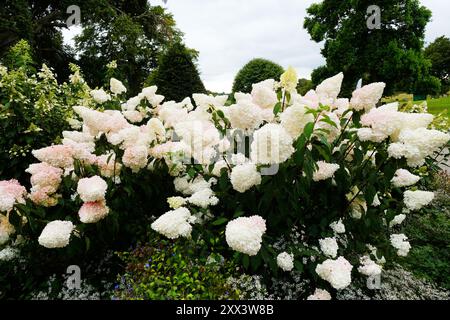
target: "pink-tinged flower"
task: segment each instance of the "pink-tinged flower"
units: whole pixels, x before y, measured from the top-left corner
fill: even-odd
[[[73,165],[73,150],[70,146],[60,145],[55,145],[36,150],[33,150],[32,153],[40,162],[45,162],[54,167],[63,168],[71,168]]]
[[[34,189],[38,188],[51,187],[52,193],[57,190],[62,179],[63,171],[62,169],[51,166],[44,162],[41,163],[31,164],[25,171],[31,174],[30,181]]]
[[[98,201],[94,202],[87,202],[83,204],[78,213],[81,222],[86,223],[95,223],[101,220],[107,216],[109,212],[109,208],[106,206],[106,202],[104,201]]]
[[[46,186],[48,187],[35,188],[37,189],[32,188],[30,193],[28,197],[34,204],[45,207],[51,207],[56,206],[58,202],[59,194],[54,194],[54,188],[52,187]]]
[[[329,292],[325,290],[321,289],[316,289],[313,295],[308,296],[307,300],[331,300],[331,296]]]
[[[0,212],[7,212],[11,211],[16,203],[24,203],[24,198],[26,194],[26,189],[22,186],[20,184],[17,180],[13,179],[12,180],[0,181]]]
[[[108,153],[110,154],[105,154],[97,157],[96,160],[96,164],[99,168],[102,176],[107,177],[119,176],[122,166],[119,162],[115,161],[116,157],[114,153]]]
[[[78,183],[77,190],[78,193],[83,202],[93,202],[97,201],[104,200],[107,189],[107,184],[101,177],[97,176],[92,176],[94,177],[80,179]]]
[[[377,83],[372,83],[362,87],[362,88],[358,89],[353,92],[352,97],[350,101],[350,108],[357,110],[364,110],[368,111],[376,106],[376,105],[381,98],[385,87],[385,83],[379,82]]]
[[[134,146],[136,147],[131,147],[126,149],[122,158],[122,161],[125,166],[129,168],[134,172],[138,172],[138,171],[146,166],[148,161],[148,151],[147,147],[143,146]]]
[[[0,215],[0,245],[2,245],[6,243],[9,239],[10,235],[14,234],[15,230],[14,226],[10,223],[8,217],[1,214]]]

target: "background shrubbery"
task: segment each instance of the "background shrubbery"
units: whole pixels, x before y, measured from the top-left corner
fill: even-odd
[[[187,97],[191,97],[195,93],[205,93],[206,91],[201,79],[195,63],[198,53],[193,50],[187,48],[181,43],[178,42],[173,44],[160,56],[158,68],[154,71],[152,73],[146,83],[149,85],[157,85],[159,94],[165,95],[166,101],[172,100],[178,102]]]
[[[19,41],[10,51],[5,59],[6,64],[0,71],[0,173],[1,179],[16,178],[25,184],[30,176],[23,171],[34,161],[31,151],[51,144],[57,141],[61,136],[62,131],[70,128],[67,120],[72,113],[71,106],[82,103],[89,99],[89,87],[83,81],[78,67],[71,65],[72,73],[70,82],[58,84],[52,70],[45,65],[38,66],[34,63],[32,50],[26,41]]]
[[[235,77],[232,89],[232,92],[242,92],[247,93],[251,92],[252,88],[252,84],[258,83],[267,79],[272,79],[279,80],[279,78],[284,71],[284,69],[279,65],[271,61],[264,59],[257,58],[252,60],[242,67]]]

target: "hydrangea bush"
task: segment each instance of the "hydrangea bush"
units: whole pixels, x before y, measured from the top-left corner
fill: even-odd
[[[71,106],[75,104],[90,104],[89,88],[82,78],[80,70],[76,65],[69,65],[72,72],[69,82],[61,84],[57,83],[56,76],[50,68],[44,64],[36,73],[29,44],[24,39],[12,47],[8,56],[12,62],[6,66],[0,65],[0,178],[15,178],[23,182],[29,177],[24,171],[33,160],[31,151],[48,145],[61,137],[62,130],[71,128],[66,120],[71,116],[72,112]]]
[[[410,248],[407,235],[397,233],[395,226],[433,200],[433,193],[414,188],[426,166],[434,165],[438,153],[448,144],[450,134],[428,128],[433,119],[431,114],[400,112],[396,103],[378,106],[385,83],[372,83],[354,91],[351,99],[338,98],[343,78],[342,72],[302,96],[296,92],[298,77],[290,67],[277,82],[269,79],[253,85],[252,93],[235,93],[233,105],[226,104],[228,97],[197,94],[180,102],[165,101],[154,86],[145,88],[137,96],[126,99],[126,89],[120,81],[112,78],[109,89],[101,88],[90,92],[95,105],[73,106],[74,122],[81,124],[78,129],[63,132],[63,143],[35,150],[33,154],[39,162],[28,167],[32,187],[28,192],[15,181],[3,181],[0,202],[1,218],[0,233],[1,245],[11,247],[19,237],[46,249],[63,248],[69,250],[84,240],[89,247],[92,236],[98,239],[94,246],[104,241],[101,229],[115,229],[122,220],[126,227],[130,214],[156,215],[150,227],[169,239],[186,238],[200,239],[208,246],[241,264],[246,271],[277,277],[293,271],[310,280],[309,299],[329,299],[333,290],[341,290],[350,285],[354,277],[375,277],[398,256],[406,256]],[[299,234],[295,241],[279,242],[293,233]],[[169,181],[173,188],[165,187]]]

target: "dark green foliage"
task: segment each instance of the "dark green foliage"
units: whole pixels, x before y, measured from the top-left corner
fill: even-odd
[[[297,87],[299,94],[304,95],[310,90],[314,88],[313,84],[311,80],[305,79],[301,78],[303,79],[299,79],[299,81]]]
[[[149,236],[150,240],[144,245],[139,245],[130,252],[125,252],[118,254],[126,264],[125,273],[118,277],[119,282],[114,293],[114,298],[119,299],[169,300],[234,299],[239,298],[239,293],[231,288],[226,282],[229,277],[239,275],[234,264],[225,260],[218,254],[211,254],[205,251],[206,246],[202,243],[189,240],[166,240],[152,231]]]
[[[132,94],[136,87],[141,86],[151,70],[156,67],[156,62],[158,55],[168,42],[181,37],[181,33],[176,29],[173,16],[165,11],[161,6],[151,6],[147,0],[134,0],[130,1],[118,0],[3,0],[0,9],[0,59],[11,46],[21,39],[27,40],[33,49],[38,64],[46,63],[54,68],[59,80],[66,80],[70,73],[68,66],[69,62],[77,62],[82,68],[89,83],[95,86],[100,86],[105,78],[106,64],[113,60],[117,61],[119,74],[117,76],[129,86]],[[78,58],[70,47],[64,45],[61,29],[67,28],[67,20],[72,14],[66,12],[70,5],[79,5],[81,16],[82,34],[76,38],[76,49]]]
[[[257,58],[259,59],[254,59],[247,63],[237,74],[234,81],[232,91],[235,92],[242,92],[247,93],[251,92],[253,84],[269,79],[279,80],[280,76],[284,72],[283,68],[279,65],[271,61],[264,59]]]
[[[60,28],[66,28],[66,19],[70,16],[66,12],[67,7],[74,4],[78,4],[82,1],[63,0],[59,1],[45,0],[3,0],[0,9],[0,58],[4,57],[10,47],[17,43],[21,39],[27,40],[30,44],[35,54],[36,61],[38,65],[45,63],[54,68],[60,79],[66,79],[70,73],[68,63],[74,61],[73,55],[70,51],[63,43],[63,38]]]
[[[128,87],[131,94],[136,94],[150,73],[157,65],[158,56],[169,43],[180,39],[182,33],[176,29],[174,20],[172,15],[168,13],[160,6],[151,6],[148,1],[142,0],[125,1],[121,0],[110,1],[102,0],[88,5],[83,3],[82,12],[88,12],[83,18],[83,33],[76,38],[76,48],[80,53],[79,63],[83,70],[86,70],[86,80],[93,86],[101,86],[106,74],[106,63],[116,60],[118,67],[114,76],[121,80]]]
[[[450,89],[450,39],[442,35],[429,45],[425,50],[425,56],[432,61],[431,74],[440,79],[442,84],[442,88],[441,93],[447,93]]]
[[[431,188],[435,190],[435,198],[431,207],[420,213],[408,215],[405,226],[402,231],[410,238],[412,248],[408,256],[402,263],[418,276],[426,278],[447,289],[450,289],[450,214],[449,210],[450,206],[450,179],[448,174],[442,173],[436,174],[432,177],[432,184]]]
[[[26,41],[20,41],[5,55],[9,67],[8,71],[1,75],[2,88],[0,95],[0,179],[16,178],[26,185],[30,176],[24,172],[28,165],[37,161],[31,154],[31,150],[45,147],[52,144],[61,134],[63,130],[70,128],[66,120],[69,114],[69,105],[77,103],[78,99],[84,98],[85,87],[83,83],[58,86],[54,78],[44,78],[35,74],[36,70],[30,47]]]
[[[430,63],[424,56],[422,49],[423,45],[425,28],[431,17],[431,12],[420,4],[419,0],[385,0],[343,1],[325,0],[319,3],[312,4],[308,9],[304,24],[312,39],[317,42],[326,41],[321,54],[326,58],[328,72],[335,75],[340,71],[344,72],[343,96],[349,96],[354,89],[358,79],[362,78],[364,84],[381,81],[387,84],[385,94],[391,94],[398,91],[412,92],[416,81],[425,78],[428,74]],[[369,29],[366,24],[367,14],[367,8],[371,5],[378,5],[381,9],[381,29]],[[314,86],[318,84],[317,80],[323,80],[323,77],[313,77]]]
[[[81,199],[69,200],[78,183],[68,176],[64,177],[59,191],[62,196],[55,207],[46,208],[37,206],[29,201],[24,205],[17,205],[17,211],[11,211],[10,222],[15,226],[16,234],[24,235],[29,240],[21,248],[21,257],[26,259],[27,263],[23,266],[23,270],[15,271],[15,264],[10,262],[0,262],[0,287],[2,292],[0,298],[4,295],[10,298],[27,298],[27,294],[34,290],[36,286],[53,274],[64,274],[67,266],[74,264],[82,267],[100,259],[109,250],[126,250],[132,244],[145,239],[148,227],[151,222],[150,215],[159,216],[168,209],[166,203],[155,199],[164,199],[174,193],[173,184],[164,164],[159,161],[155,163],[155,173],[141,171],[137,174],[131,174],[130,169],[121,169],[127,171],[122,173],[121,184],[112,188],[113,182],[108,178],[109,191],[106,198],[110,211],[107,217],[95,224],[80,224],[76,227],[81,237],[73,236],[70,243],[67,247],[59,249],[48,249],[38,244],[38,237],[48,221],[62,219],[78,224],[79,220],[77,213],[82,204]],[[83,167],[76,163],[75,172],[80,176],[90,176],[99,174],[98,168],[89,166]],[[28,224],[22,225],[18,213],[27,218]],[[119,272],[120,265],[118,262],[112,272]],[[91,275],[83,268],[86,278]]]
[[[152,73],[147,82],[148,85],[156,85],[158,88],[158,93],[164,96],[166,101],[175,100],[173,101],[179,102],[195,93],[207,93],[201,80],[195,61],[197,57],[197,53],[193,50],[186,48],[181,42],[176,42],[169,47],[161,56],[158,62],[158,68]]]
[[[417,81],[415,85],[415,91],[414,89],[415,94],[420,95],[428,95],[426,94],[434,95],[438,95],[441,91],[441,82],[438,77],[432,76],[427,76]]]

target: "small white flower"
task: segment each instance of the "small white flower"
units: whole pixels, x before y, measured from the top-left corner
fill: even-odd
[[[282,252],[284,253],[280,253],[277,257],[277,264],[282,270],[287,271],[291,271],[294,267],[294,258],[293,254],[290,254],[286,252]]]
[[[321,250],[324,254],[325,255],[334,258],[337,256],[338,249],[338,245],[336,239],[334,238],[323,238],[325,239],[320,239],[319,242]]]
[[[123,93],[127,91],[126,87],[124,86],[122,82],[114,78],[111,78],[110,81],[110,86],[111,92],[117,95]]]

